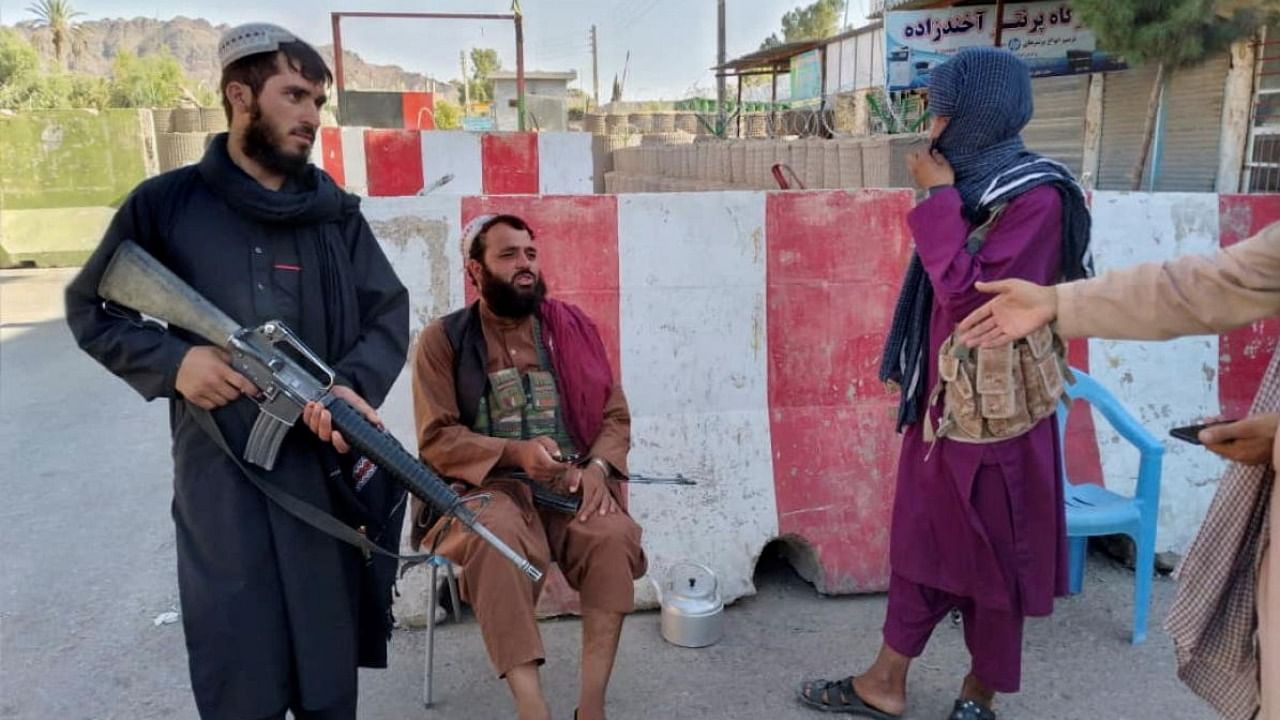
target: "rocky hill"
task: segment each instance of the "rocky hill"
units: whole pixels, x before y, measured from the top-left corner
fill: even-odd
[[[218,38],[227,25],[214,26],[204,19],[178,17],[165,21],[141,18],[90,21],[79,24],[81,35],[75,51],[68,59],[68,68],[73,71],[102,76],[109,75],[114,57],[123,50],[143,57],[166,48],[177,59],[193,82],[215,89],[220,75],[215,51]],[[370,90],[407,90],[453,92],[447,84],[418,73],[409,72],[397,66],[366,63],[357,55],[348,51],[343,53],[347,88]],[[23,22],[14,26],[50,61],[54,56],[49,30],[36,29],[32,22]],[[316,48],[332,66],[332,45],[324,45]]]

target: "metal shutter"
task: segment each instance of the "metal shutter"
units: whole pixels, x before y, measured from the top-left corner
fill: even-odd
[[[1201,65],[1176,70],[1173,76],[1172,91],[1165,118],[1163,156],[1155,187],[1159,191],[1214,192],[1216,184],[1220,153],[1221,128],[1226,79],[1229,69],[1229,56],[1224,53],[1213,57]]]
[[[1089,75],[1037,78],[1033,80],[1034,117],[1022,134],[1028,148],[1061,162],[1067,166],[1079,177],[1083,161],[1084,127],[1089,85]]]
[[[1155,189],[1159,191],[1214,191],[1217,174],[1222,111],[1229,58],[1224,52],[1199,65],[1174,70],[1165,111],[1160,174],[1155,180]],[[1146,66],[1108,74],[1105,86],[1101,158],[1098,188],[1105,190],[1130,190],[1130,174],[1141,148],[1143,128],[1155,67]]]
[[[1155,76],[1155,68],[1137,67],[1106,74],[1104,88],[1102,134],[1097,188],[1101,190],[1130,190],[1130,175],[1141,148],[1143,125],[1152,84]]]

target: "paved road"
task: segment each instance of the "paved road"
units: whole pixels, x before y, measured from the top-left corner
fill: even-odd
[[[144,402],[76,349],[60,317],[61,291],[70,274],[65,271],[7,271],[0,274],[0,492],[0,718],[157,720],[194,718],[180,625],[154,625],[156,616],[177,610],[173,530],[168,514],[171,492],[165,407]],[[640,613],[628,620],[611,698],[612,718],[731,718],[739,720],[822,717],[797,706],[792,689],[803,677],[851,672],[875,653],[885,605],[882,597],[822,598],[781,563],[765,560],[758,575],[760,593],[728,610],[724,642],[703,650],[678,649],[662,642],[655,613]],[[1104,560],[1094,561],[1084,596],[1063,601],[1053,619],[1031,621],[1027,633],[1023,693],[1003,700],[1001,717],[1022,720],[1189,720],[1213,716],[1174,680],[1170,644],[1158,630],[1144,647],[1127,645],[1132,576]],[[420,706],[424,631],[399,631],[393,640],[391,670],[362,673],[361,719],[429,718],[455,720],[511,717],[504,687],[490,675],[474,620],[439,628],[436,683],[439,704],[430,714]],[[961,632],[943,626],[911,675],[912,718],[944,718],[967,665]],[[542,624],[551,659],[543,674],[557,717],[572,717],[579,623],[563,620]],[[1153,617],[1161,618],[1173,594],[1170,580],[1157,581]]]

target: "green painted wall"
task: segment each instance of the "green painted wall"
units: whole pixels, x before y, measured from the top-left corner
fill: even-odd
[[[145,178],[144,149],[138,110],[109,110],[100,112],[68,110],[0,115],[0,209],[34,209],[117,205],[132,188]]]
[[[104,111],[69,110],[0,114],[0,267],[30,262],[40,266],[61,266],[82,264],[99,242],[114,211],[127,194],[146,177],[145,148],[138,110],[110,110]]]

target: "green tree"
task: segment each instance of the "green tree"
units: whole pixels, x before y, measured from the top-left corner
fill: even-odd
[[[1122,55],[1131,61],[1156,64],[1156,76],[1152,86],[1144,128],[1143,143],[1131,175],[1131,190],[1140,190],[1150,152],[1158,109],[1172,74],[1177,68],[1195,64],[1235,42],[1251,35],[1262,25],[1277,16],[1278,0],[1139,0],[1074,0],[1073,4],[1086,24],[1096,33],[1100,47]]]
[[[459,105],[444,99],[440,99],[435,102],[434,109],[434,122],[436,129],[446,130],[455,129],[460,129],[462,126],[462,110]]]
[[[66,96],[68,106],[74,108],[91,108],[104,109],[110,106],[110,82],[105,78],[79,74],[69,74],[70,86]]]
[[[36,26],[49,29],[57,63],[61,67],[65,67],[65,53],[69,50],[76,52],[81,41],[80,28],[74,23],[74,19],[85,14],[74,9],[69,0],[38,0],[26,9],[37,17]]]
[[[473,48],[470,54],[470,62],[472,69],[472,76],[469,81],[470,85],[471,101],[476,102],[491,102],[493,98],[493,83],[490,79],[491,74],[502,69],[501,62],[495,49],[487,48]]]
[[[221,106],[221,99],[216,88],[202,82],[197,84],[192,94],[200,107],[211,108]]]
[[[29,76],[37,74],[39,67],[39,56],[35,48],[17,31],[7,28],[0,28],[0,85],[5,85]]]
[[[835,35],[840,26],[840,19],[846,4],[845,0],[818,0],[807,6],[794,8],[783,15],[781,19],[782,31],[781,39],[776,32],[772,34],[762,42],[760,49],[766,49],[788,43],[821,39]]]
[[[118,53],[113,63],[110,85],[110,104],[115,107],[173,107],[184,97],[185,76],[176,59],[165,52],[141,58],[127,52]]]
[[[22,35],[10,29],[0,28],[0,108],[33,110],[79,108],[106,108],[109,103],[108,83],[105,79],[86,75],[68,73],[60,70],[50,73],[42,73],[37,51]]]
[[[767,37],[760,45],[760,50],[766,50],[789,43],[827,38],[836,34],[840,27],[840,19],[846,5],[845,0],[817,0],[808,6],[797,7],[784,14],[781,19],[781,36],[776,32]],[[742,77],[743,86],[756,87],[768,84],[769,78],[768,74]]]
[[[69,108],[70,77],[60,72],[43,76],[37,74],[17,78],[0,86],[0,108],[19,110],[39,110]]]
[[[42,109],[64,106],[66,98],[57,96],[56,87],[41,76],[38,52],[22,35],[10,29],[0,28],[0,108],[11,109]]]

